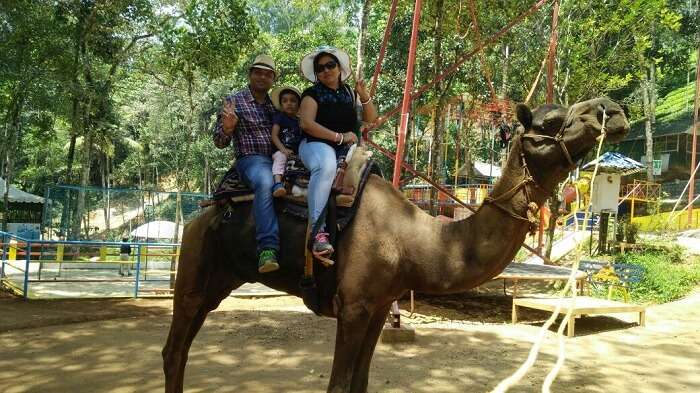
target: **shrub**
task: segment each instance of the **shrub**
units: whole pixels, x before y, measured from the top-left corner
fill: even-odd
[[[637,234],[639,227],[637,224],[630,222],[625,224],[625,232],[626,242],[632,244],[636,243]]]
[[[616,232],[615,236],[617,241],[619,242],[623,242],[625,237],[625,221],[621,220],[617,223],[616,228]]]
[[[630,253],[618,256],[616,261],[630,263],[642,266],[645,270],[642,281],[634,285],[630,291],[632,299],[639,302],[647,302],[662,303],[672,301],[683,297],[693,290],[696,285],[700,284],[700,262],[697,257],[689,258],[685,256],[682,248],[677,245],[667,250],[649,250],[638,253]]]

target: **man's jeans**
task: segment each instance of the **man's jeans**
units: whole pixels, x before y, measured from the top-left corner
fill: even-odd
[[[258,253],[264,249],[272,249],[279,250],[279,230],[278,219],[274,208],[272,192],[273,178],[271,170],[272,166],[272,158],[260,155],[248,155],[240,158],[236,160],[236,168],[243,181],[254,190],[253,210],[256,226],[256,231],[257,249]]]
[[[323,142],[308,142],[305,138],[301,143],[299,149],[299,154],[305,166],[310,172],[310,179],[307,200],[310,219],[312,224],[312,228],[318,228],[319,233],[325,229],[325,222],[321,222],[317,223],[327,204],[337,169],[336,152],[334,148]]]

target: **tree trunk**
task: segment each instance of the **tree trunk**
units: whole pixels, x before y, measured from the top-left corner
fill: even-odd
[[[369,16],[371,5],[371,0],[364,0],[360,30],[360,33],[358,37],[357,50],[356,70],[356,75],[358,79],[364,79],[364,57],[366,45],[368,34],[368,30]]]
[[[81,181],[80,183],[81,187],[78,192],[78,199],[74,217],[73,218],[73,225],[71,229],[71,240],[79,240],[81,220],[85,209],[86,189],[89,183],[91,161],[92,139],[92,133],[87,129],[83,142],[82,166],[81,175]],[[89,232],[89,228],[85,228],[87,234]]]
[[[110,218],[111,214],[110,197],[109,186],[110,188],[109,177],[109,157],[106,153],[102,158],[101,163],[101,178],[103,201],[103,211],[105,227],[104,230],[108,236],[111,228]]]
[[[443,116],[442,112],[444,107],[443,98],[443,82],[437,82],[434,88],[436,103],[433,121],[433,138],[431,146],[431,166],[430,171],[434,180],[439,183],[444,184],[445,180],[443,175],[442,166],[443,168],[442,146],[444,130],[443,129]],[[436,16],[435,21],[434,67],[434,74],[438,76],[443,63],[442,58],[443,12],[444,0],[436,0],[435,5]],[[430,211],[431,215],[437,215],[439,211],[438,206],[438,192],[435,188],[431,188],[430,195]]]
[[[653,173],[653,139],[652,118],[650,97],[651,87],[651,82],[648,74],[645,69],[644,79],[641,86],[643,102],[643,109],[645,118],[644,123],[645,123],[646,157],[647,181],[653,182],[654,178]]]
[[[501,99],[506,99],[508,96],[507,91],[508,75],[509,69],[510,51],[507,43],[504,49],[504,57],[502,69],[503,76],[501,86]]]
[[[14,98],[6,117],[6,138],[5,136],[6,145],[4,149],[4,157],[0,157],[4,163],[3,166],[4,171],[5,187],[3,191],[3,207],[2,231],[7,231],[9,218],[9,191],[14,173],[13,169],[14,164],[13,153],[15,147],[20,138],[21,128],[21,123],[20,119],[25,99],[24,94],[17,94]]]
[[[176,197],[176,208],[175,227],[175,231],[173,239],[173,243],[176,244],[180,242],[179,235],[179,228],[181,221],[182,210],[181,207],[181,196],[180,192],[177,192]],[[175,284],[176,273],[175,272],[177,269],[177,257],[174,255],[171,257],[170,272],[170,288],[173,289]],[[174,251],[173,249],[173,254],[177,254],[176,253],[177,248],[176,246]]]
[[[550,214],[549,225],[547,233],[547,244],[545,256],[550,259],[553,246],[557,220],[559,216],[559,208],[561,201],[559,198],[559,186],[556,186],[553,195],[549,198],[550,206]]]

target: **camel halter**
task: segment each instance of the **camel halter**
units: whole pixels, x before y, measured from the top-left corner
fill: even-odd
[[[567,112],[567,114],[557,134],[553,137],[548,135],[536,134],[524,134],[521,138],[529,138],[535,140],[533,141],[551,140],[557,143],[561,149],[564,156],[569,164],[571,170],[576,167],[563,139],[564,131],[573,111],[573,104]]]
[[[523,170],[523,179],[511,189],[496,197],[489,196],[484,199],[484,204],[490,204],[498,208],[505,213],[514,218],[529,223],[529,232],[533,233],[537,230],[539,223],[539,218],[535,214],[541,207],[532,201],[532,190],[526,185],[531,184],[545,194],[548,193],[534,178],[531,174],[524,153],[523,143],[522,142],[524,138],[529,138],[536,141],[549,140],[556,142],[561,148],[563,154],[569,165],[568,169],[570,170],[576,167],[563,140],[563,134],[573,111],[573,105],[568,111],[566,116],[557,134],[553,137],[548,135],[536,134],[524,134],[519,138],[520,150],[520,159]],[[501,202],[511,199],[523,186],[528,210],[525,217],[503,206]]]

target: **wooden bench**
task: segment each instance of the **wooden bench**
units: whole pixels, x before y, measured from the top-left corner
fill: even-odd
[[[572,312],[567,323],[567,337],[574,337],[575,322],[575,318],[586,315],[598,315],[618,313],[639,313],[639,326],[645,326],[645,306],[630,304],[614,301],[583,296],[575,298],[575,303],[572,304],[573,298],[568,297],[560,299],[556,298],[521,298],[513,299],[512,314],[512,323],[515,324],[518,320],[518,308],[523,307],[546,311],[553,312],[557,305],[561,304],[560,315],[566,315],[571,308]]]

